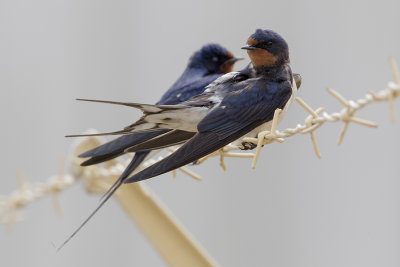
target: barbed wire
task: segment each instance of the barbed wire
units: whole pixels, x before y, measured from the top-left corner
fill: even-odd
[[[52,196],[57,215],[61,215],[61,206],[58,197],[58,193],[66,189],[75,183],[76,181],[75,177],[69,174],[65,174],[62,167],[61,167],[58,175],[55,175],[48,178],[46,182],[42,183],[30,183],[26,182],[22,173],[17,174],[18,189],[17,189],[8,196],[0,196],[0,222],[6,224],[10,229],[14,223],[23,219],[22,213],[18,212],[29,204],[49,195]]]
[[[294,128],[288,128],[281,131],[277,130],[278,116],[281,110],[277,109],[274,115],[271,130],[260,132],[256,138],[247,137],[242,140],[256,145],[255,153],[243,152],[233,152],[241,149],[233,145],[229,145],[198,160],[198,165],[212,157],[219,156],[221,167],[226,171],[225,157],[253,158],[251,167],[255,168],[258,161],[262,146],[276,142],[282,143],[287,138],[297,134],[310,134],[316,157],[321,158],[321,154],[316,139],[315,131],[327,122],[337,122],[342,121],[344,125],[339,137],[338,144],[341,144],[350,123],[355,123],[369,127],[378,127],[375,123],[356,117],[355,113],[371,103],[385,101],[389,103],[391,118],[392,122],[396,121],[394,100],[400,95],[400,74],[396,62],[391,57],[390,64],[395,82],[389,82],[386,89],[376,92],[370,91],[362,98],[355,101],[347,99],[333,89],[327,88],[328,92],[344,106],[342,110],[330,114],[324,111],[325,107],[320,107],[314,110],[303,100],[297,97],[296,101],[310,114],[305,119],[303,124],[299,124]],[[17,177],[19,186],[17,190],[6,196],[0,196],[0,221],[10,226],[23,219],[20,211],[29,204],[37,200],[50,195],[52,196],[57,214],[61,215],[61,209],[57,195],[78,182],[82,178],[85,183],[87,191],[93,193],[103,193],[103,183],[109,183],[118,178],[130,160],[120,157],[109,161],[104,164],[85,167],[80,166],[81,161],[76,155],[104,143],[104,139],[97,137],[88,137],[76,143],[74,151],[75,155],[71,160],[71,168],[72,174],[65,174],[63,161],[60,165],[58,175],[51,176],[45,183],[27,183],[21,174]],[[168,155],[154,157],[145,161],[138,170],[149,166],[173,153],[177,148],[168,148]],[[171,172],[175,178],[178,170],[196,180],[202,180],[201,176],[197,174],[187,167],[182,167]]]
[[[400,72],[394,59],[391,57],[389,61],[394,79],[394,82],[389,82],[387,88],[376,93],[370,91],[362,98],[355,101],[348,100],[332,88],[328,88],[327,91],[341,103],[344,107],[341,111],[332,113],[323,112],[325,108],[321,107],[314,110],[299,97],[295,99],[310,115],[305,118],[304,124],[299,124],[294,128],[290,128],[280,131],[276,129],[278,121],[278,117],[281,111],[279,108],[275,111],[272,123],[271,130],[260,132],[257,138],[246,137],[242,140],[257,145],[255,153],[253,157],[252,168],[255,168],[258,160],[261,149],[264,145],[276,142],[283,143],[285,138],[290,137],[296,134],[310,134],[315,153],[319,159],[321,155],[316,139],[315,131],[327,122],[334,122],[343,121],[345,125],[342,130],[339,137],[338,144],[340,145],[351,122],[370,127],[377,127],[376,124],[367,120],[355,117],[355,113],[369,104],[376,102],[389,101],[391,119],[394,123],[396,121],[394,100],[400,95]],[[198,162],[203,162],[208,158],[219,155],[222,168],[226,169],[224,162],[223,157],[230,156],[230,151],[241,149],[231,145],[204,157]]]

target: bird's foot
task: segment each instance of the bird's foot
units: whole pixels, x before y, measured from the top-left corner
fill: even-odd
[[[243,142],[241,143],[242,147],[239,148],[242,150],[252,150],[257,147],[257,145],[251,142]]]

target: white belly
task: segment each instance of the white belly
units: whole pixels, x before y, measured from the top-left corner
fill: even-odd
[[[181,130],[191,132],[198,132],[197,126],[200,121],[208,114],[209,110],[208,108],[200,107],[190,107],[190,108],[175,110],[167,110],[161,113],[153,114],[146,116],[146,122],[152,124],[158,124],[159,129],[160,128]]]

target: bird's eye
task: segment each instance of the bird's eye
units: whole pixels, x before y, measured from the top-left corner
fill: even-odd
[[[273,43],[272,41],[268,41],[266,44],[266,46],[270,47]]]
[[[214,62],[218,62],[218,57],[213,57],[212,60]]]
[[[271,47],[273,44],[273,42],[271,41],[267,41],[269,42],[264,42],[259,45],[259,47],[263,49],[267,49]]]

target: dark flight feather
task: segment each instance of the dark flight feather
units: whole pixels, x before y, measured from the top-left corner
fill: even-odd
[[[129,148],[125,149],[125,152],[134,152],[159,149],[181,144],[193,137],[196,133],[194,132],[189,132],[177,130],[173,130],[161,135],[160,135],[154,138],[144,142],[140,143]]]
[[[198,128],[199,132],[179,149],[169,156],[138,173],[126,179],[124,183],[129,183],[144,180],[170,171],[185,165],[211,153],[221,148],[244,135],[250,131],[266,122],[272,120],[274,111],[279,108],[283,109],[292,94],[291,74],[288,78],[282,82],[270,82],[263,79],[250,80],[241,82],[236,87],[237,91],[231,92],[226,96],[219,106],[211,112],[199,123]],[[226,84],[231,83],[227,80]]]

